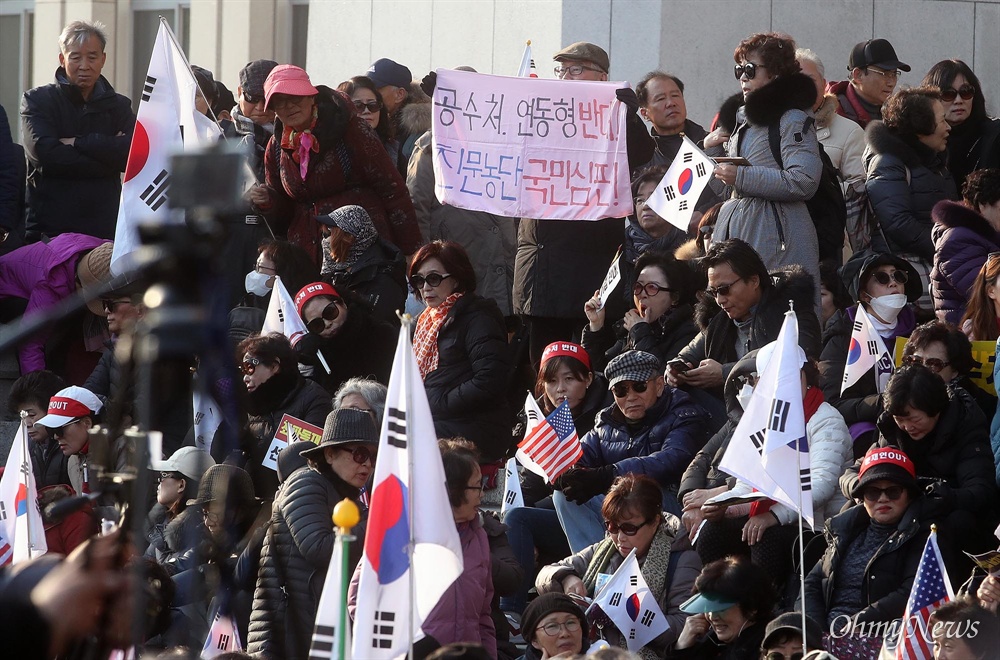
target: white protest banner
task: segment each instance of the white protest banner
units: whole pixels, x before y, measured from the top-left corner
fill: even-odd
[[[625,217],[633,212],[624,126],[628,110],[616,97],[616,90],[627,85],[622,82],[559,81],[495,76],[439,68],[433,101],[433,148],[436,198],[443,204],[510,217],[568,220],[596,220],[609,217]]]
[[[600,305],[598,310],[603,309],[621,280],[620,264],[621,248],[619,248],[602,284],[599,291],[598,297]]]
[[[712,178],[715,165],[687,136],[682,136],[683,142],[677,154],[663,177],[646,202],[648,206],[666,221],[687,232],[694,208],[702,192]]]

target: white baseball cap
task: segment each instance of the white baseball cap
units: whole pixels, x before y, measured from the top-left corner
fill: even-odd
[[[70,386],[59,391],[50,399],[46,415],[34,423],[50,429],[57,429],[77,419],[98,413],[103,407],[101,400],[92,392],[82,387],[76,386]]]

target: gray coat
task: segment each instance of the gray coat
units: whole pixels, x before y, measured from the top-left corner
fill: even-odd
[[[751,166],[739,166],[732,198],[724,203],[715,228],[714,241],[740,237],[758,252],[770,272],[797,263],[818,280],[818,246],[815,228],[805,202],[812,198],[818,188],[823,166],[818,149],[818,143],[811,110],[815,100],[815,86],[809,78],[802,74],[781,77],[752,93],[738,113],[738,127],[728,143],[728,156],[741,156],[750,161]],[[780,169],[769,145],[769,125],[779,123],[780,152],[785,169]]]

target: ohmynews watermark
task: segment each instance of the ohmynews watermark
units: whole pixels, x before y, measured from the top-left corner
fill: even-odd
[[[832,638],[853,637],[863,638],[876,637],[888,640],[898,640],[903,633],[904,638],[922,637],[928,644],[932,644],[935,638],[966,639],[974,639],[979,633],[979,621],[937,621],[928,626],[917,616],[912,615],[905,620],[901,618],[891,621],[859,622],[856,618],[845,614],[835,617],[830,626],[830,634]]]

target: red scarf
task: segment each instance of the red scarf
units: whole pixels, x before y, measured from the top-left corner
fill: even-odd
[[[822,392],[819,387],[809,387],[803,400],[803,409],[805,421],[807,424],[824,400]],[[751,504],[749,513],[750,517],[766,513],[771,510],[769,509],[775,504],[774,500],[768,499],[756,501]]]
[[[313,132],[318,120],[318,107],[314,104],[312,121],[309,128],[304,131],[299,132],[288,126],[284,126],[280,145],[282,149],[292,150],[292,160],[299,165],[300,178],[305,182],[311,153],[319,153],[319,143]]]
[[[439,357],[438,350],[438,337],[442,326],[450,310],[463,294],[457,292],[450,295],[436,308],[428,307],[418,317],[413,339],[413,348],[418,368],[422,378],[426,378],[427,374],[437,369]]]

